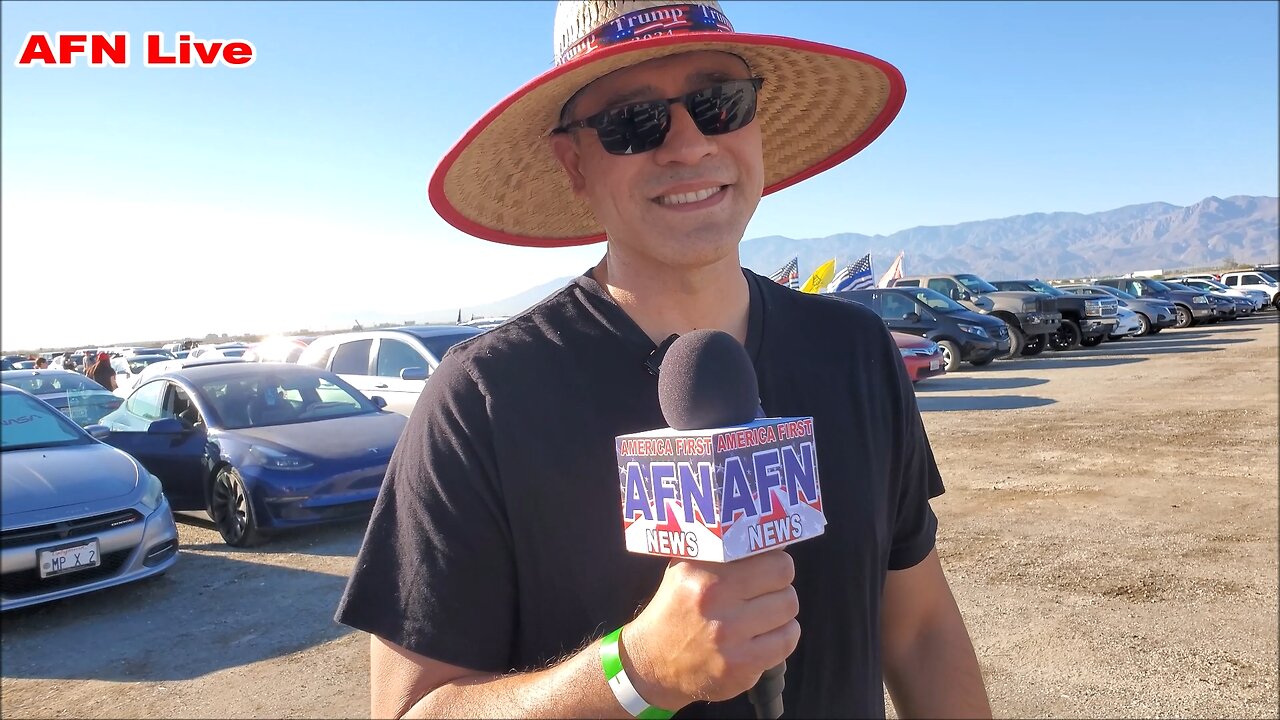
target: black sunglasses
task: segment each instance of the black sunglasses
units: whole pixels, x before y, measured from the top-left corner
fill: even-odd
[[[756,113],[757,92],[764,82],[764,78],[755,77],[747,79],[728,81],[672,98],[643,101],[607,109],[581,120],[563,125],[552,130],[553,135],[583,128],[595,129],[604,151],[616,155],[627,155],[651,151],[661,146],[671,128],[671,105],[678,103],[685,107],[700,132],[707,136],[720,135],[739,130],[752,122]]]

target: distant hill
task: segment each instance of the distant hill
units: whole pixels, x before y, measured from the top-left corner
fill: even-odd
[[[905,251],[904,269],[907,274],[969,270],[989,279],[1034,276],[1044,278],[1080,277],[1148,269],[1211,266],[1230,260],[1245,263],[1276,262],[1280,252],[1277,197],[1234,196],[1226,198],[1210,197],[1186,208],[1159,202],[1088,214],[1062,212],[1040,213],[936,227],[917,227],[886,235],[839,234],[821,238],[797,239],[773,236],[745,240],[741,247],[742,265],[768,275],[798,254],[802,283],[818,265],[835,256],[839,266],[851,263],[870,251],[876,276],[886,270],[899,251]]]

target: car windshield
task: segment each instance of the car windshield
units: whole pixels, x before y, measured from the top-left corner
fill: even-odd
[[[94,442],[88,435],[61,413],[26,395],[15,391],[0,392],[0,420],[2,427],[0,434],[0,450],[5,451],[82,444]]]
[[[360,393],[344,383],[317,375],[290,372],[286,374],[256,373],[208,381],[201,385],[202,394],[210,401],[226,429],[239,429],[289,424],[378,412],[377,406]]]
[[[77,373],[30,374],[5,372],[0,380],[5,384],[17,387],[37,395],[51,394],[55,393],[84,391],[91,392],[104,392],[103,387],[95,381]]]
[[[482,329],[474,328],[460,328],[458,333],[434,335],[418,335],[419,340],[438,362],[450,348],[458,343],[482,333]]]
[[[997,289],[989,283],[975,275],[969,274],[956,275],[956,279],[972,292],[979,294],[998,291]]]
[[[1205,278],[1203,279],[1198,279],[1197,282],[1202,283],[1219,290],[1230,290],[1225,284],[1215,280]]]
[[[1167,281],[1160,281],[1160,284],[1171,290],[1176,290],[1192,292],[1200,294],[1206,293],[1205,289],[1192,287],[1190,286],[1175,282]]]
[[[229,348],[218,350],[219,353],[224,357],[242,357],[248,349],[236,347],[238,348]]]
[[[1124,290],[1107,286],[1103,286],[1101,289],[1105,292],[1121,299],[1130,300],[1135,300],[1140,298]]]
[[[1030,280],[1025,283],[1034,291],[1053,296],[1062,296],[1067,294],[1058,288],[1039,280]]]
[[[155,363],[172,359],[166,356],[156,355],[148,355],[146,356],[133,356],[126,358],[130,374],[133,375],[139,373],[148,366]]]
[[[918,301],[933,309],[946,313],[965,310],[966,308],[953,300],[932,289],[924,288],[913,288],[909,291]]]

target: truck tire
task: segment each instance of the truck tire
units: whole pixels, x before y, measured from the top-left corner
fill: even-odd
[[[953,372],[959,369],[961,364],[961,352],[959,347],[954,341],[948,340],[940,340],[936,342],[940,347],[944,355],[945,369],[948,372]]]
[[[1106,336],[1104,335],[1098,335],[1096,336],[1086,337],[1081,339],[1080,344],[1084,347],[1094,347],[1102,343]]]
[[[1007,328],[1010,341],[1010,348],[1007,354],[1003,355],[1001,359],[1013,359],[1019,357],[1025,344],[1025,336],[1018,326],[1004,319]]]
[[[1047,334],[1037,334],[1027,339],[1021,352],[1022,356],[1027,357],[1036,356],[1043,352],[1047,344]]]
[[[1082,334],[1078,325],[1072,320],[1064,318],[1057,332],[1052,334],[1049,338],[1049,345],[1052,350],[1057,351],[1073,350],[1079,348],[1081,344]]]

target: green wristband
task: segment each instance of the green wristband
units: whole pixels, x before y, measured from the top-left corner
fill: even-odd
[[[628,713],[641,720],[667,720],[673,716],[675,712],[652,706],[642,698],[626,674],[620,658],[618,646],[622,628],[620,627],[602,639],[600,648],[601,664],[607,681],[617,700]]]

